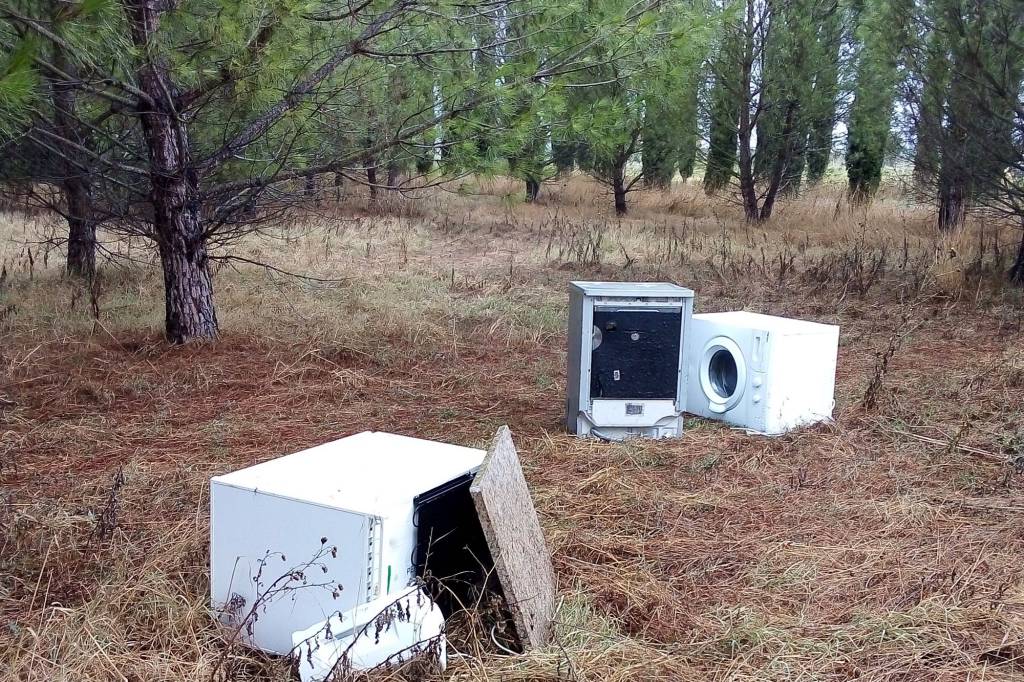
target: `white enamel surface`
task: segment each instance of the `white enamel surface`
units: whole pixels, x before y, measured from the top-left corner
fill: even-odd
[[[694,298],[694,291],[669,282],[610,282],[574,281],[569,284],[582,291],[585,295],[593,297],[627,297],[625,296],[668,298]]]
[[[763,330],[769,332],[787,335],[820,334],[828,334],[839,327],[809,321],[768,315],[744,311],[693,314],[694,318],[728,327]]]
[[[722,421],[759,433],[780,434],[797,427],[828,419],[832,416],[839,331],[837,326],[739,311],[693,315],[687,341],[686,366],[689,377],[686,410],[693,414]],[[737,352],[738,382],[734,400],[725,401],[712,390],[709,378],[709,364],[715,344]]]
[[[250,645],[272,653],[287,654],[291,649],[291,634],[338,613],[405,588],[411,579],[415,535],[413,498],[477,468],[485,457],[485,451],[383,433],[365,432],[211,479],[211,604],[225,622],[240,622],[278,579],[302,568],[305,580],[292,578],[258,613],[251,638],[243,629],[241,639]],[[244,604],[233,616],[220,612],[233,599]],[[263,565],[263,573],[258,585],[254,580]],[[337,546],[336,557],[328,550]]]
[[[482,462],[485,451],[380,432],[362,432],[357,434],[214,478],[214,482],[363,513],[376,514],[472,470]]]
[[[588,416],[594,424],[606,426],[636,427],[656,424],[666,417],[671,417],[678,414],[674,401],[670,400],[630,400],[596,399],[592,403],[592,409]],[[640,410],[639,414],[630,414],[626,406],[634,406],[633,411]]]

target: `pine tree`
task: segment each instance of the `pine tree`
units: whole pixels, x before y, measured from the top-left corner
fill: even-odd
[[[667,186],[674,174],[676,146],[670,113],[704,56],[713,25],[702,8],[687,4],[668,6],[658,15],[620,24],[619,31],[594,47],[594,53],[616,55],[600,66],[588,69],[584,75],[593,85],[575,97],[573,128],[581,145],[575,156],[580,167],[611,190],[615,212],[620,215],[627,211],[626,195],[649,174],[654,185]],[[630,0],[606,0],[599,10],[623,17],[632,15]],[[638,174],[632,170],[631,161],[638,154],[644,165]]]

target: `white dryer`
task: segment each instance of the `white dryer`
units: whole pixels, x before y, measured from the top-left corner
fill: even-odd
[[[833,406],[839,327],[831,325],[740,311],[734,312],[694,314],[687,338],[687,392],[686,411],[692,414],[723,421],[754,432],[776,435],[800,426],[831,419]]]

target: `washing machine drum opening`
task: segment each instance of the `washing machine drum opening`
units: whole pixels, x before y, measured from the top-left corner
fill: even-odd
[[[745,358],[738,344],[732,339],[726,336],[718,336],[707,342],[700,356],[698,374],[699,384],[708,402],[707,410],[717,413],[723,413],[736,407],[742,400],[746,388],[747,374]]]
[[[736,391],[738,383],[738,368],[735,358],[732,353],[725,349],[719,349],[712,356],[709,362],[708,373],[711,387],[721,398],[726,399],[731,398]]]

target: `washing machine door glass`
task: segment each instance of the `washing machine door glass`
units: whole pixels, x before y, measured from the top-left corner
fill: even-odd
[[[705,346],[701,356],[700,373],[700,381],[701,387],[709,403],[709,410],[716,413],[726,412],[736,406],[742,398],[746,385],[746,365],[742,351],[733,339],[723,336],[712,338]]]
[[[738,376],[738,368],[734,355],[725,349],[719,349],[713,353],[709,361],[709,379],[714,392],[720,397],[726,399],[734,394],[737,388]]]

